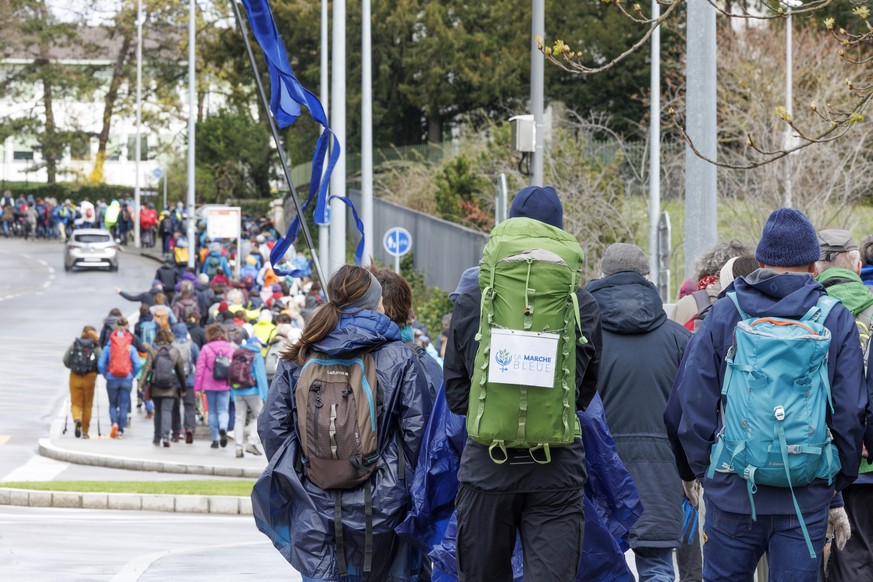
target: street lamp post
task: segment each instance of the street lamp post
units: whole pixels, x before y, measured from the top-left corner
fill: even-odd
[[[134,223],[134,244],[137,249],[141,247],[141,237],[139,215],[141,211],[141,193],[140,189],[141,173],[140,165],[141,153],[142,88],[142,19],[142,0],[138,0],[136,20],[137,28],[136,69],[136,127],[135,160]]]
[[[802,6],[802,0],[782,0],[786,8],[786,102],[785,106],[788,117],[792,116],[793,112],[793,63],[792,50],[793,42],[792,9]],[[791,154],[785,158],[784,171],[785,169],[784,182],[785,186],[784,207],[791,207],[793,203],[793,189],[791,171]],[[791,134],[792,130],[789,125],[785,130],[783,147],[789,150],[793,142]]]
[[[195,0],[189,0],[189,38],[188,71],[189,80],[188,93],[188,137],[187,170],[187,237],[189,245],[188,267],[195,268],[195,258],[197,254],[195,208],[195,138],[196,116],[196,85],[195,52],[196,20],[196,5]],[[239,263],[240,257],[236,257]]]

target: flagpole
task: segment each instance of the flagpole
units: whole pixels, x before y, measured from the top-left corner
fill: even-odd
[[[346,0],[333,0],[332,59],[332,96],[330,122],[335,135],[343,145],[346,141]],[[329,272],[334,273],[346,263],[346,206],[337,198],[346,197],[346,181],[347,173],[345,147],[339,151],[338,160],[331,177],[331,186],[332,199],[330,205],[330,253]]]
[[[372,78],[371,21],[371,5],[370,0],[362,0],[362,9],[362,118],[361,137],[362,141],[361,152],[362,176],[361,199],[362,219],[364,226],[364,248],[362,264],[369,265],[372,259],[373,250],[373,134],[372,95]]]
[[[318,253],[315,247],[298,197],[275,121],[258,71],[256,62],[245,25],[238,4],[238,0],[231,0],[235,15],[241,31],[258,90],[277,149],[285,178],[288,185],[304,237],[306,243],[310,250],[315,271],[326,299],[330,300],[327,290],[327,281],[324,277],[318,257]]]

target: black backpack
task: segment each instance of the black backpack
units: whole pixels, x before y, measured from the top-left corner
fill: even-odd
[[[164,346],[157,349],[152,368],[150,384],[155,388],[164,389],[170,389],[178,386],[178,380],[176,376],[174,363],[173,363],[169,347]]]
[[[228,356],[219,354],[215,357],[212,372],[213,378],[217,380],[227,380],[228,378],[231,362],[231,360]]]
[[[93,342],[79,338],[78,337],[74,342],[72,349],[70,361],[70,368],[72,372],[78,375],[85,375],[97,370],[97,359],[94,350]]]
[[[165,218],[161,220],[160,227],[160,232],[163,234],[170,234],[173,232],[173,228],[172,221],[169,217],[165,217]]]

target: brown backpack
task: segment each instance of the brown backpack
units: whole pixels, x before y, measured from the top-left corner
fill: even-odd
[[[341,358],[335,358],[315,352],[308,359],[302,369],[296,385],[295,396],[298,414],[298,428],[303,456],[304,473],[314,484],[323,489],[352,489],[367,481],[375,470],[380,454],[377,435],[377,424],[379,414],[375,363],[370,353],[360,353]]]

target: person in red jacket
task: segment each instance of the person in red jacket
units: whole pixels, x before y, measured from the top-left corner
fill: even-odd
[[[150,248],[155,245],[155,239],[157,220],[157,214],[152,204],[148,204],[140,213],[140,223],[142,239],[142,242],[145,247]]]

